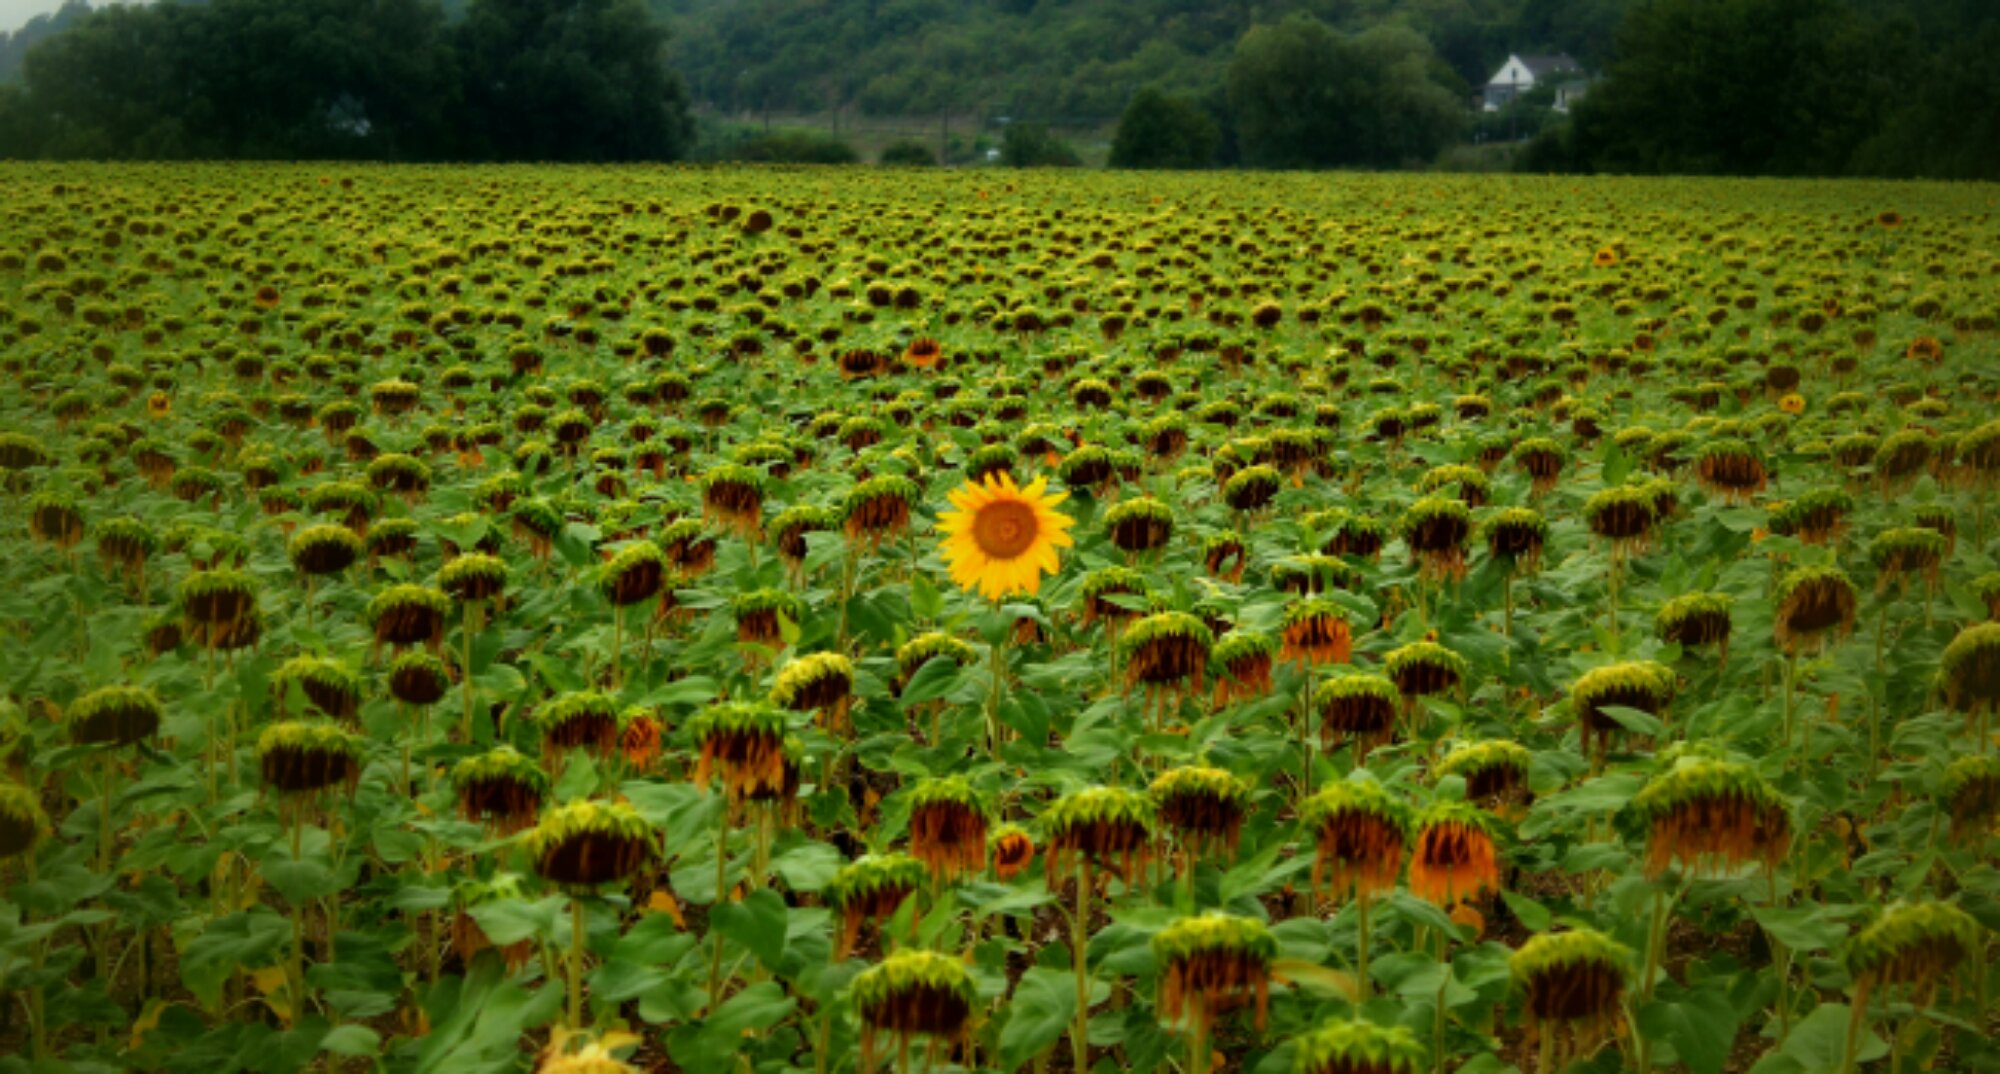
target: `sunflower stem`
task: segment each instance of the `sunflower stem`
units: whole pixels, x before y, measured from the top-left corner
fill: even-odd
[[[719,907],[726,899],[728,808],[725,800],[719,813],[717,828],[716,849],[717,862],[714,906]],[[709,972],[709,1011],[711,1015],[719,1005],[722,984],[721,969],[723,949],[721,934],[714,933],[714,942]]]
[[[1077,1010],[1071,1030],[1073,1062],[1073,1071],[1088,1072],[1088,1030],[1090,998],[1086,951],[1089,933],[1088,919],[1093,878],[1090,857],[1083,855],[1080,862],[1075,904],[1075,914],[1071,923],[1071,943],[1077,995]]]
[[[469,746],[473,741],[474,727],[474,680],[472,662],[473,640],[478,612],[479,601],[469,600],[464,603],[461,635],[463,689],[463,716],[461,736]]]
[[[1369,899],[1368,893],[1357,889],[1355,899],[1357,914],[1357,985],[1359,1001],[1364,1002],[1372,996],[1372,984],[1370,976],[1370,942]]]
[[[1856,1068],[1860,1043],[1866,1023],[1866,1014],[1870,991],[1867,981],[1863,980],[1857,984],[1843,1044],[1840,1074],[1851,1074]]]
[[[573,1029],[581,1030],[584,1024],[582,1014],[582,972],[585,955],[585,939],[586,929],[583,897],[579,894],[571,897],[571,931],[568,973],[568,999],[569,1023]]]

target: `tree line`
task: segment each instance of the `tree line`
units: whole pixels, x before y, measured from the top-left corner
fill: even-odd
[[[978,0],[856,0],[430,0],[162,0],[86,13],[76,4],[0,43],[0,62],[18,63],[20,78],[0,87],[0,157],[135,159],[214,158],[615,161],[718,157],[714,145],[695,153],[690,100],[751,99],[800,107],[854,99],[855,56],[876,55],[889,78],[927,80],[936,93],[880,96],[880,104],[948,104],[975,93],[992,111],[1047,115],[1081,103],[1061,82],[1105,75],[1121,112],[1110,163],[1118,167],[1425,168],[1471,136],[1535,136],[1513,160],[1531,171],[2000,178],[1999,4],[1983,0],[1315,0],[1257,5],[1187,0]],[[1473,112],[1473,90],[1510,34],[1520,52],[1570,47],[1597,76],[1566,120],[1534,97],[1515,104],[1500,127]],[[978,74],[1008,67],[1006,33],[977,56],[940,46],[928,59],[878,50],[931,41],[954,12],[981,26],[1039,25],[1054,56],[1097,33],[1099,59],[1029,91]],[[1003,164],[1074,165],[1081,155],[1042,125],[1013,123],[998,146]],[[843,162],[855,155],[836,139],[784,135],[744,140],[739,156],[768,161]],[[860,28],[880,36],[832,61],[773,41],[816,26],[833,48]],[[790,78],[750,94],[743,83],[771,63]],[[923,164],[922,146],[899,146],[885,163]]]
[[[72,159],[287,159],[629,161],[674,159],[685,153],[690,131],[685,91],[663,62],[666,32],[640,0],[470,0],[455,20],[434,0],[211,0],[115,6],[95,10],[27,50],[17,82],[0,87],[0,157]]]

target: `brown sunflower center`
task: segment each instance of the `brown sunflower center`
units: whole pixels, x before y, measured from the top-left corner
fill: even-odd
[[[1038,524],[1034,510],[1028,504],[1016,501],[997,501],[981,508],[974,522],[973,536],[981,551],[992,559],[1012,559],[1021,556],[1033,545],[1038,533]]]

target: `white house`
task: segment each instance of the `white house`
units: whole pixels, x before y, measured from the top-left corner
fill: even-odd
[[[1483,92],[1483,109],[1490,112],[1497,111],[1509,101],[1546,83],[1561,83],[1580,79],[1583,74],[1581,66],[1566,54],[1544,55],[1528,55],[1512,54],[1485,86]],[[1580,96],[1580,92],[1564,95],[1559,87],[1557,110],[1566,110],[1570,99]]]

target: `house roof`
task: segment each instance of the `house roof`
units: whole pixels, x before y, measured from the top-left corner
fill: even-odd
[[[1557,73],[1580,71],[1581,67],[1575,60],[1566,54],[1559,53],[1547,55],[1534,55],[1514,54],[1525,67],[1538,79]]]

